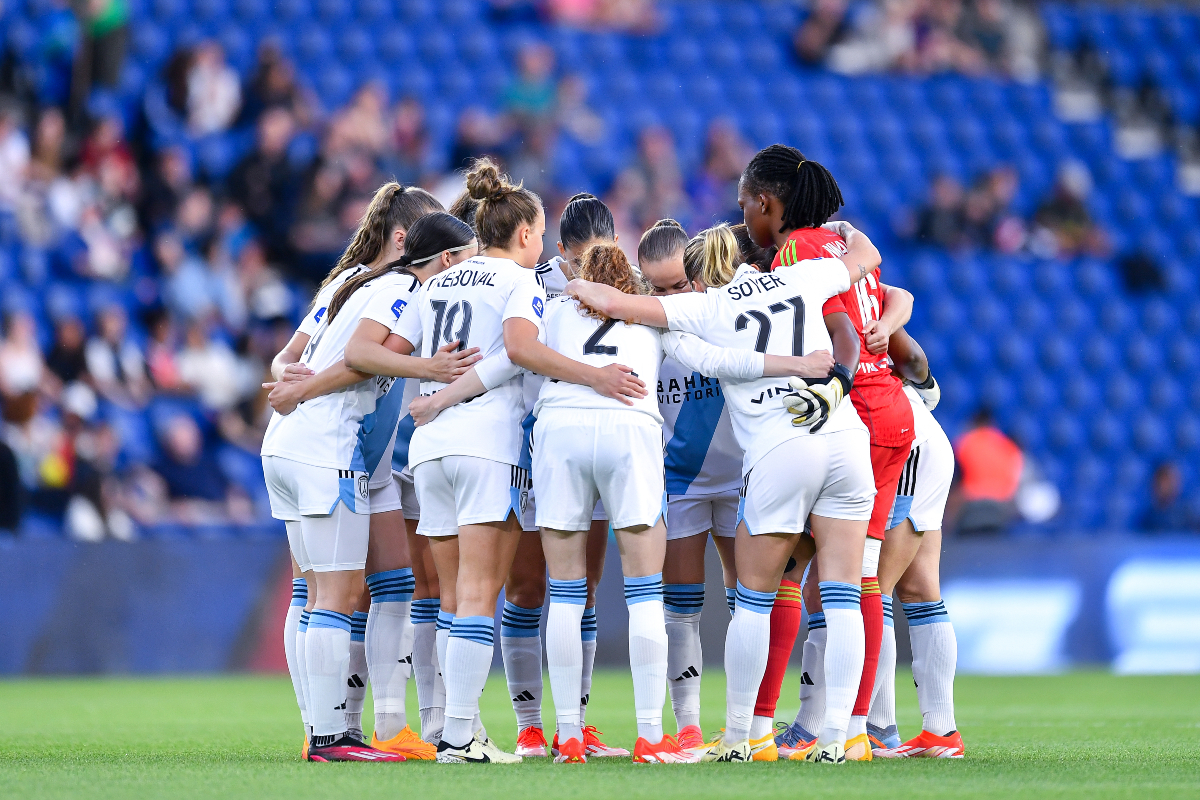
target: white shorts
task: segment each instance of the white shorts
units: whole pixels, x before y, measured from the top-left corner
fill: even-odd
[[[528,471],[513,465],[471,456],[446,456],[439,459],[423,462],[413,470],[417,495],[422,515],[417,530],[420,535],[441,537],[457,535],[459,527],[465,525],[503,522],[514,512],[519,521],[522,517],[529,487]]]
[[[345,505],[339,503],[331,514],[323,516],[303,516],[298,520],[289,520],[285,522],[290,549],[301,571],[329,572],[364,569],[369,541],[370,515],[352,513]]]
[[[547,409],[535,422],[533,440],[533,480],[540,494],[535,521],[539,527],[567,531],[583,531],[590,527],[597,501],[603,499],[608,518],[615,529],[653,525],[664,512],[663,444],[661,426],[647,415],[632,411],[584,409]]]
[[[805,436],[788,440],[770,451],[758,461],[744,478],[739,521],[744,521],[751,535],[774,533],[796,534],[804,532],[809,513],[836,519],[870,521],[875,491],[870,455],[870,437],[865,429],[855,428],[827,434]]]
[[[942,431],[937,428],[927,440],[912,450],[899,483],[889,522],[888,529],[895,527],[906,519],[911,519],[915,531],[922,532],[941,529],[944,512],[953,477],[955,464],[952,446]]]
[[[536,488],[531,488],[528,494],[527,504],[522,519],[522,529],[527,532],[533,532],[538,530],[536,522]],[[603,501],[597,501],[592,514],[592,521],[607,521],[608,517],[603,505]]]
[[[392,477],[400,496],[402,510],[405,520],[420,520],[420,505],[417,498],[414,480],[407,466],[403,472],[393,472]]]
[[[667,540],[681,539],[712,531],[713,536],[734,537],[738,521],[738,511],[740,503],[740,491],[733,490],[725,493],[702,495],[667,495]]]
[[[402,506],[400,489],[394,480],[390,479],[387,483],[379,487],[371,487],[369,491],[370,495],[370,511],[374,514],[400,510]]]
[[[312,466],[276,456],[262,456],[264,474],[273,518],[284,520],[297,520],[304,516],[329,516],[340,502],[353,513],[367,515],[370,511],[370,496],[367,473]]]

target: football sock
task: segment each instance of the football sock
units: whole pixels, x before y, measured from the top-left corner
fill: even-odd
[[[678,729],[699,724],[700,708],[700,691],[703,662],[699,625],[704,598],[704,584],[664,584],[664,609],[668,646],[668,661],[667,672],[672,706]]]
[[[356,738],[362,739],[362,729],[361,720],[368,679],[368,666],[365,653],[365,637],[369,614],[355,610],[351,616],[351,633],[349,650],[348,673],[346,685],[346,705],[345,710],[348,731]]]
[[[874,689],[883,629],[883,609],[878,579],[874,577],[862,577],[861,607],[864,629],[864,663],[852,715],[864,718],[863,728],[865,732],[865,718],[868,714]]]
[[[624,589],[629,617],[628,630],[629,656],[633,680],[638,736],[656,744],[662,739],[662,711],[666,694],[667,652],[667,639],[663,606],[663,587],[660,572],[649,576],[624,578]]]
[[[586,711],[590,698],[593,671],[597,645],[598,626],[595,606],[585,608],[581,624],[581,632],[583,661],[581,679],[580,720],[581,725],[586,725]]]
[[[575,738],[582,742],[579,699],[583,696],[582,686],[583,653],[581,628],[587,597],[587,583],[585,578],[573,580],[558,580],[551,578],[549,582],[550,601],[547,625],[547,664],[556,713],[557,726],[560,742]]]
[[[436,622],[441,600],[437,598],[426,598],[413,601],[411,607],[411,618],[413,633],[413,671],[416,683],[422,737],[426,742],[435,743],[440,739],[440,733],[444,723],[444,688],[439,673],[436,649]],[[435,732],[438,738],[433,738]]]
[[[731,617],[734,615],[736,607],[736,588],[730,587],[725,587],[725,592],[727,604]]]
[[[824,612],[814,612],[809,616],[807,637],[803,647],[801,682],[799,696],[801,704],[794,723],[799,728],[806,741],[815,739],[823,726],[825,710],[824,683],[824,659],[827,631]]]
[[[882,741],[896,733],[895,700],[896,641],[893,620],[892,597],[882,596],[884,615],[884,625],[874,696],[868,717],[868,732]]]
[[[349,615],[323,609],[314,609],[310,616],[304,644],[309,694],[310,721],[313,727],[314,744],[316,737],[345,734],[348,728],[344,709],[346,678],[348,670],[351,629],[351,619]]]
[[[826,621],[827,635],[824,662],[825,692],[825,717],[819,737],[820,743],[844,742],[861,674],[864,655],[864,641],[863,624],[860,608],[860,587],[853,584],[833,581],[823,581],[819,583],[822,606]]]
[[[442,687],[443,731],[444,733],[445,709],[445,667],[447,655],[447,647],[450,630],[456,615],[440,610],[436,621],[435,640],[435,650],[437,658],[438,672],[438,678]]]
[[[306,581],[302,578],[295,578],[292,582],[292,597],[285,620],[283,635],[285,657],[303,723],[307,734],[307,711],[296,652],[298,627],[307,601],[307,590]]]
[[[541,608],[522,608],[506,600],[503,609],[501,627],[501,647],[505,676],[517,723],[518,732],[528,727],[542,728],[541,710],[543,685],[542,672],[542,648],[540,630]]]
[[[446,688],[445,726],[442,739],[455,747],[463,747],[470,743],[476,731],[475,722],[478,712],[478,703],[484,687],[493,656],[494,620],[485,616],[455,617],[446,646],[446,660],[443,672]]]
[[[410,617],[415,581],[411,568],[401,568],[366,576],[366,583],[371,595],[371,607],[366,629],[365,654],[370,675],[374,714],[374,731],[379,740],[385,741],[394,737],[407,725],[406,710],[407,685],[413,673],[413,654],[414,632]]]
[[[738,742],[749,738],[755,700],[765,671],[770,640],[771,624],[770,616],[776,596],[776,592],[759,592],[747,589],[739,581],[736,588],[737,608],[728,628],[725,652],[725,667],[727,683],[727,705],[725,741]]]
[[[956,636],[943,602],[939,600],[934,602],[902,604],[908,623],[913,656],[913,676],[917,686],[918,700],[923,719],[923,729],[940,737],[956,730],[953,699],[953,684],[957,653]]]
[[[800,584],[782,579],[770,616],[770,642],[764,674],[758,693],[754,711],[755,717],[764,717],[773,720],[784,678],[802,620],[803,614]],[[756,739],[766,734],[759,734]]]
[[[299,698],[304,709],[304,720],[307,733],[311,738],[312,732],[312,725],[310,711],[306,656],[306,634],[310,618],[311,612],[304,609],[301,613],[297,626],[295,644],[295,661],[300,690]]]

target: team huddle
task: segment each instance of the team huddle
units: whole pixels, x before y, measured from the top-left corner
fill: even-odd
[[[321,286],[301,325],[272,365],[271,419],[261,452],[273,516],[285,521],[293,562],[293,599],[283,631],[287,660],[305,729],[304,759],[315,761],[435,760],[445,763],[507,763],[551,755],[559,764],[630,755],[635,763],[802,760],[819,763],[910,757],[962,757],[951,696],[957,645],[938,588],[941,523],[954,465],[950,443],[930,412],[941,395],[920,345],[905,333],[913,296],[880,281],[880,254],[863,233],[831,218],[844,203],[832,174],[791,147],[772,145],[753,157],[738,183],[744,224],[718,225],[690,238],[674,220],[663,220],[642,234],[635,267],[617,244],[613,216],[601,200],[585,193],[572,198],[561,215],[559,257],[539,265],[546,225],[541,201],[482,158],[467,174],[465,191],[448,210],[424,190],[388,183],[377,192],[347,250]],[[595,598],[611,533],[620,548],[638,737],[631,751],[605,743],[586,719],[597,637]],[[725,646],[726,720],[722,734],[707,742],[699,727],[705,549],[710,536],[721,558],[730,619]],[[493,655],[495,607],[504,590],[500,648],[519,731],[515,754],[493,744],[478,711]],[[895,725],[893,595],[908,619],[923,731],[904,743]],[[790,725],[773,719],[804,610],[808,613],[798,716]],[[548,597],[544,654],[556,717],[552,741],[544,734],[541,621]],[[409,678],[415,678],[420,714],[419,735],[405,717]],[[368,684],[375,708],[372,740],[364,741],[362,714]],[[668,686],[678,733],[665,733],[662,717]]]

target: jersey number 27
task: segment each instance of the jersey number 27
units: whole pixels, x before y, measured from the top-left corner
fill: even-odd
[[[735,331],[745,331],[752,320],[758,324],[758,331],[754,348],[757,352],[766,353],[771,334],[772,326],[771,316],[793,310],[792,331],[792,355],[799,356],[803,354],[803,331],[805,316],[805,307],[802,296],[795,296],[784,302],[775,303],[769,306],[770,316],[760,310],[751,310],[741,314],[735,319]]]

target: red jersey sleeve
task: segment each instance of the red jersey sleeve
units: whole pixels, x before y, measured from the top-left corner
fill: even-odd
[[[841,295],[835,295],[827,300],[823,307],[822,312],[823,316],[827,316],[834,313],[842,312],[846,312],[846,308]]]

